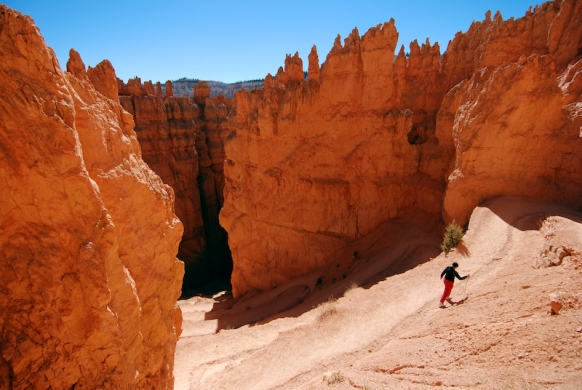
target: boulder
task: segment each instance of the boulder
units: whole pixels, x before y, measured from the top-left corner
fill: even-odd
[[[550,301],[549,306],[550,304],[550,308],[549,310],[551,315],[558,315],[563,306],[562,300],[560,295],[555,293],[552,294],[550,294]]]

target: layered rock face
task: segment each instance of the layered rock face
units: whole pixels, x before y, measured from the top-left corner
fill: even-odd
[[[517,195],[582,207],[582,160],[580,84],[580,55],[582,48],[581,2],[556,1],[528,11],[522,19],[504,21],[499,14],[474,23],[466,33],[458,33],[441,57],[439,45],[411,43],[409,57],[405,57],[403,47],[395,58],[394,53],[398,36],[393,21],[370,29],[362,38],[356,29],[342,44],[339,36],[320,69],[315,47],[309,57],[309,80],[303,80],[303,64],[297,54],[287,59],[275,77],[266,76],[264,89],[236,93],[230,123],[233,134],[226,145],[225,202],[220,221],[228,232],[234,263],[232,282],[235,297],[254,289],[267,289],[328,262],[346,243],[370,232],[389,219],[423,215],[429,230],[436,218],[465,224],[472,209],[485,199],[501,195]]]
[[[174,214],[173,191],[143,162],[132,119],[111,94],[116,79],[105,64],[89,76],[78,54],[72,50],[66,73],[61,70],[55,55],[46,45],[31,19],[0,4],[0,94],[0,179],[3,184],[0,194],[0,388],[89,388],[169,388],[173,386],[173,356],[181,324],[181,312],[175,305],[180,292],[184,264],[175,258],[183,227]],[[93,86],[92,79],[102,80]]]
[[[404,68],[399,80],[392,60],[397,38],[394,21],[372,29],[361,39],[356,29],[341,47],[339,37],[315,79],[319,66],[312,61],[309,65],[309,80],[304,82],[301,60],[296,56],[286,58],[285,67],[273,78],[267,76],[264,90],[237,93],[234,103],[235,115],[230,117],[234,137],[226,144],[225,205],[221,213],[221,222],[228,232],[234,265],[232,280],[235,297],[252,289],[267,289],[324,264],[349,241],[370,233],[382,222],[418,212],[438,216],[445,184],[442,178],[448,165],[434,136],[434,124],[430,128],[430,116],[436,116],[436,109],[412,111],[433,97],[423,93],[402,96],[408,70]],[[415,61],[421,54],[415,51],[410,60]],[[409,133],[414,131],[419,134],[409,141]],[[410,106],[402,105],[401,100],[412,101]],[[410,69],[419,74],[423,69]],[[317,59],[313,51],[310,58]]]
[[[184,234],[180,244],[178,257],[186,263],[185,290],[193,286],[200,286],[215,280],[228,280],[232,266],[224,229],[218,224],[218,213],[222,205],[224,150],[223,142],[228,132],[226,119],[228,100],[223,98],[209,99],[210,90],[204,82],[200,82],[194,90],[194,97],[154,96],[149,89],[150,81],[143,85],[137,77],[126,84],[119,80],[119,99],[121,104],[134,118],[136,131],[142,150],[144,161],[169,185],[174,189],[176,213],[184,225]],[[172,89],[170,81],[166,85],[166,93]]]
[[[580,130],[582,125],[582,23],[582,3],[575,1],[544,3],[521,19],[502,22],[500,15],[479,25],[475,23],[466,34],[472,40],[481,31],[481,43],[475,51],[475,70],[470,77],[452,88],[444,100],[439,116],[438,137],[443,144],[452,139],[456,151],[444,198],[443,215],[446,222],[454,219],[463,224],[467,222],[471,211],[484,200],[500,195],[526,196],[538,200],[559,203],[578,208],[582,205],[582,134]],[[453,47],[462,47],[467,38],[458,37],[452,42]]]

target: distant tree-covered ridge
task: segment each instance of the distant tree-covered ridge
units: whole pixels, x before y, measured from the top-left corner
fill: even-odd
[[[253,90],[251,89],[262,88],[264,85],[264,79],[254,79],[252,80],[248,80],[231,83],[226,83],[218,81],[204,81],[210,86],[210,93],[213,98],[220,94],[231,99],[237,90],[244,89]],[[172,81],[172,89],[175,96],[182,96],[193,97],[193,87],[202,80],[183,77],[179,79]],[[163,93],[165,94],[165,85],[162,84]]]

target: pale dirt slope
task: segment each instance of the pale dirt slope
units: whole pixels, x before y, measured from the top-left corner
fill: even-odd
[[[177,346],[175,367],[176,389],[371,389],[448,387],[493,389],[532,388],[577,389],[582,381],[582,216],[574,211],[515,198],[498,198],[475,209],[463,245],[447,257],[438,253],[439,242],[415,228],[386,225],[351,248],[362,249],[355,261],[346,253],[338,254],[338,263],[269,291],[234,300],[227,293],[211,298],[196,297],[179,303],[184,313],[183,332]],[[454,261],[459,262],[460,275],[472,274],[467,287],[468,301],[445,309],[438,309],[438,300],[442,291],[440,271]],[[558,266],[536,269],[531,265],[550,244],[574,253]],[[565,304],[559,315],[548,315],[549,294],[560,292]],[[463,295],[465,281],[457,281],[452,298],[458,301]],[[337,302],[316,306],[332,295],[338,297]],[[403,273],[390,276],[420,262],[424,263]],[[354,282],[364,286],[343,292]],[[547,218],[540,231],[539,220]],[[317,285],[319,275],[324,275],[323,282]]]

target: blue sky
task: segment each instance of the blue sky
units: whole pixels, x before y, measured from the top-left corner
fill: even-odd
[[[307,57],[313,45],[317,45],[320,63],[324,61],[338,33],[343,39],[357,26],[361,36],[371,27],[394,18],[400,35],[398,49],[402,43],[408,49],[409,43],[415,39],[422,43],[428,37],[432,43],[438,41],[443,52],[457,31],[466,31],[474,20],[483,20],[485,12],[500,10],[504,19],[523,16],[529,7],[541,3],[530,0],[483,0],[349,1],[340,0],[328,1],[309,0],[263,1],[109,0],[83,0],[73,1],[51,0],[2,0],[6,5],[32,17],[48,44],[55,50],[62,68],[66,65],[70,48],[77,49],[87,66],[94,66],[105,58],[111,61],[119,78],[124,79],[139,76],[143,80],[161,81],[174,80],[183,77],[232,82],[266,77],[267,73],[275,74],[284,63],[285,55],[298,52],[307,69]]]

